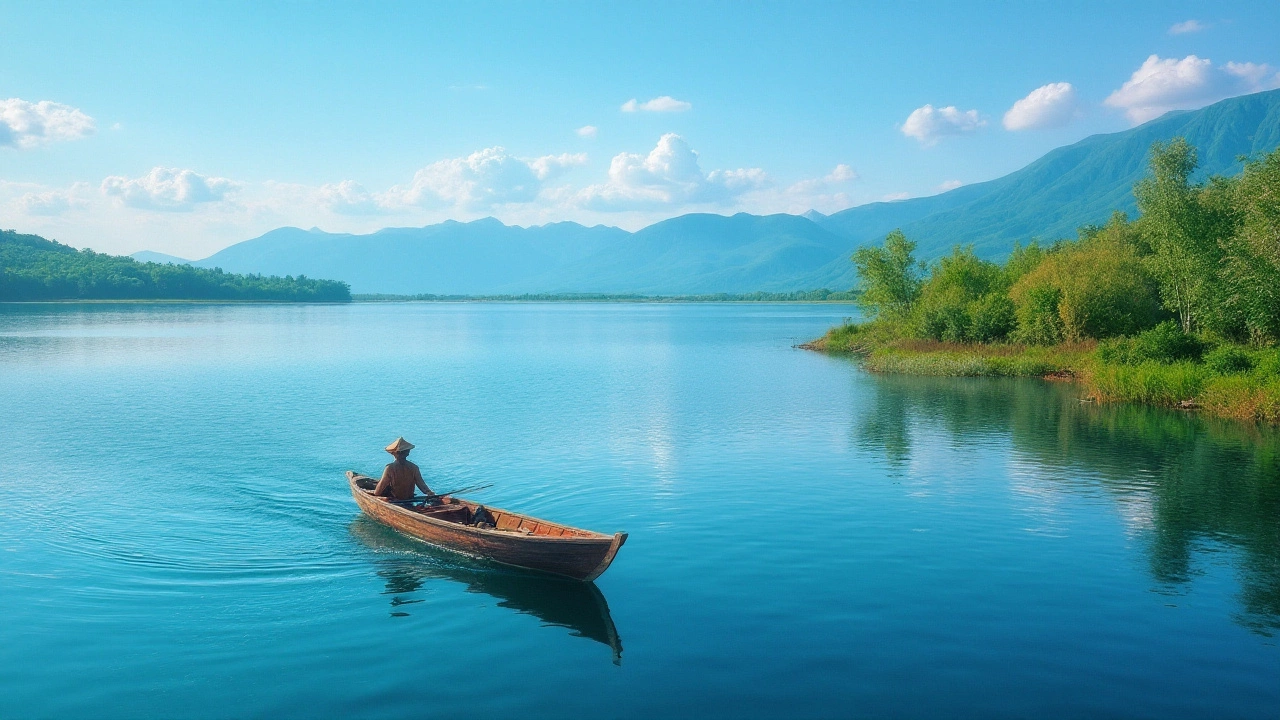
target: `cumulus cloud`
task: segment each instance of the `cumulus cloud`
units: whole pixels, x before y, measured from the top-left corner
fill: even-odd
[[[1190,55],[1180,60],[1169,58],[1162,59],[1153,53],[1121,87],[1113,92],[1104,102],[1107,106],[1122,110],[1135,125],[1176,109],[1195,109],[1226,98],[1280,87],[1280,73],[1266,64],[1228,62],[1224,65],[1215,67],[1209,59]]]
[[[780,189],[769,189],[752,193],[743,199],[753,212],[785,212],[795,214],[813,210],[828,213],[851,207],[854,203],[848,192],[849,186],[859,179],[858,174],[848,164],[839,164],[823,176],[806,178]]]
[[[378,214],[384,211],[383,207],[375,196],[367,191],[360,184],[350,180],[345,180],[339,183],[327,184],[320,187],[316,192],[317,199],[323,206],[335,213],[345,215],[365,215]]]
[[[464,210],[481,210],[504,204],[532,202],[544,190],[544,182],[572,167],[583,164],[588,160],[586,154],[571,154],[549,155],[531,159],[524,159],[511,155],[503,147],[493,147],[477,151],[466,157],[440,160],[418,170],[409,186],[395,186],[379,197],[379,202],[386,207],[404,206],[437,207],[452,205]]]
[[[977,110],[960,111],[954,106],[936,108],[929,103],[911,112],[901,128],[903,135],[916,138],[922,146],[931,146],[936,144],[941,137],[949,135],[958,135],[971,133],[985,125],[986,121],[980,118]]]
[[[83,207],[86,203],[75,195],[77,191],[84,189],[84,184],[78,183],[69,190],[53,190],[30,192],[24,194],[15,201],[19,210],[28,216],[58,216],[70,210]]]
[[[226,178],[205,176],[188,169],[155,167],[147,175],[133,179],[122,176],[109,176],[101,183],[101,192],[128,207],[143,209],[169,211],[190,211],[200,204],[222,201],[239,189],[240,184]]]
[[[1178,35],[1198,32],[1207,29],[1208,25],[1193,19],[1181,22],[1176,23],[1169,28],[1168,34],[1173,35]]]
[[[1078,113],[1078,103],[1075,89],[1070,83],[1061,82],[1044,85],[1034,90],[1025,97],[1015,102],[1003,117],[1003,125],[1007,130],[1014,131],[1059,127],[1068,124]]]
[[[11,147],[26,149],[58,141],[75,140],[93,133],[95,129],[95,121],[80,110],[63,104],[47,101],[32,103],[16,97],[0,101],[0,147]]]
[[[622,105],[621,110],[628,113],[641,112],[681,112],[689,110],[693,107],[689,102],[678,100],[670,96],[661,96],[642,103],[633,98]]]
[[[960,187],[965,184],[959,180],[948,180],[941,183],[937,186],[937,189],[942,192],[946,192]]]
[[[756,168],[703,172],[698,161],[698,155],[679,134],[669,133],[661,137],[653,150],[646,155],[631,153],[620,153],[611,160],[606,183],[589,186],[578,193],[577,203],[589,209],[602,210],[651,209],[689,204],[724,203],[743,193],[766,186],[769,180],[763,170]]]
[[[822,179],[827,183],[838,183],[855,181],[859,176],[848,164],[838,164],[830,173]]]
[[[588,157],[586,153],[571,154],[567,152],[559,155],[548,155],[539,157],[527,162],[539,180],[546,180],[560,174],[570,168],[586,164]]]
[[[585,138],[595,138],[598,134],[598,130],[597,126],[587,125],[580,128],[575,131],[578,136]]]

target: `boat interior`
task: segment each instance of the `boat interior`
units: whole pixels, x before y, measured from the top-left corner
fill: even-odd
[[[529,536],[556,537],[600,537],[595,533],[544,521],[515,513],[487,508],[481,505],[448,496],[443,503],[402,506],[406,510],[436,519],[469,527],[478,527]],[[370,493],[376,488],[376,481],[368,477],[357,477],[354,481],[359,488]],[[483,512],[478,512],[476,508],[484,508]]]

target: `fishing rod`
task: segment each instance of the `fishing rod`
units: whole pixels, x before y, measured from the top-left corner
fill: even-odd
[[[417,496],[409,499],[401,500],[388,499],[388,502],[395,504],[405,504],[418,503],[453,495],[464,492],[475,492],[493,487],[492,483],[488,484],[465,487],[445,492]]]

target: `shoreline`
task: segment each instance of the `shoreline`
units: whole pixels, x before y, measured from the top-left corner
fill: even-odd
[[[1129,403],[1185,411],[1196,411],[1212,417],[1280,426],[1280,380],[1262,373],[1219,372],[1200,362],[1108,364],[1097,357],[1098,343],[1093,341],[1047,346],[1008,344],[950,343],[929,340],[869,339],[841,343],[840,326],[821,337],[795,347],[831,355],[858,356],[864,369],[878,373],[949,377],[1019,377],[1039,379],[1048,382],[1070,382],[1081,386],[1085,400],[1101,403]]]

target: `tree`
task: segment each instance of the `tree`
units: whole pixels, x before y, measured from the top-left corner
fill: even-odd
[[[1222,266],[1223,284],[1223,307],[1238,316],[1248,338],[1257,344],[1272,343],[1280,340],[1280,148],[1261,159],[1247,164],[1242,174],[1230,189],[1231,204],[1238,213],[1239,224],[1236,231],[1222,241],[1226,257]]]
[[[1218,225],[1213,213],[1201,203],[1202,186],[1191,184],[1190,178],[1198,164],[1197,151],[1181,137],[1165,143],[1157,142],[1152,145],[1149,167],[1152,174],[1136,183],[1134,191],[1141,216],[1141,230],[1149,251],[1147,264],[1158,281],[1164,306],[1177,315],[1184,332],[1192,332],[1202,322],[1214,295],[1220,252],[1214,231]]]
[[[997,264],[977,258],[971,246],[955,246],[951,255],[939,260],[922,286],[919,300],[912,311],[912,325],[916,333],[924,337],[952,342],[983,342],[1003,339],[1015,326],[1014,306],[1007,296],[1008,283],[1005,271]]]
[[[1099,339],[1138,332],[1155,325],[1160,314],[1158,293],[1137,250],[1132,225],[1119,213],[1106,226],[1083,229],[1081,241],[1062,244],[1034,269],[1019,279],[1009,293],[1017,305],[1020,325],[1018,337],[1026,342],[1049,344],[1062,339],[1077,341],[1087,338]]]
[[[907,316],[920,293],[923,264],[916,261],[912,255],[917,244],[908,240],[900,230],[895,230],[886,237],[883,247],[866,247],[858,249],[852,257],[859,278],[858,303],[870,317],[899,321]]]

